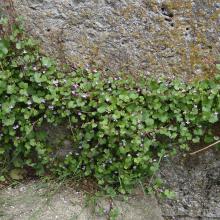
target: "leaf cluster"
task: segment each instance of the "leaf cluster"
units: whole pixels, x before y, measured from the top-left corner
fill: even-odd
[[[56,62],[45,56],[39,52],[38,45],[34,40],[26,36],[21,26],[13,25],[11,33],[0,38],[0,169],[0,175],[10,170],[16,169],[33,170],[38,176],[50,171],[67,176],[76,175],[94,177],[98,184],[112,190],[116,189],[122,193],[128,192],[139,179],[152,176],[159,167],[159,161],[165,156],[174,154],[177,150],[189,150],[189,146],[201,141],[210,142],[220,137],[214,135],[212,131],[213,124],[219,122],[220,100],[220,77],[217,73],[214,79],[205,80],[191,83],[185,83],[177,80],[170,82],[142,77],[137,81],[131,77],[120,74],[103,78],[99,72],[91,72],[81,69],[68,72],[62,68],[58,68]],[[68,126],[72,133],[73,151],[62,160],[51,156],[54,150],[46,141],[46,133],[40,129],[44,122],[55,125],[64,122],[68,122]],[[2,28],[7,24],[7,19],[1,19]]]

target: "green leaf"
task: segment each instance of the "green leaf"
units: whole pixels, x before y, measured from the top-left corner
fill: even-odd
[[[104,106],[101,106],[96,110],[100,113],[104,113],[106,110],[106,106],[102,105]]]
[[[166,197],[169,199],[174,199],[176,195],[174,191],[171,191],[167,189],[164,191],[165,198]]]
[[[21,49],[22,47],[22,43],[21,42],[17,42],[16,45],[16,49]]]
[[[51,67],[53,63],[52,64],[52,60],[47,57],[42,57],[41,62],[42,60],[42,65],[48,68],[50,68]]]
[[[0,24],[3,25],[8,25],[8,18],[4,16],[3,15],[0,19]]]
[[[33,101],[36,103],[40,104],[42,102],[42,98],[40,98],[36,96],[32,96]]]
[[[5,126],[9,126],[13,125],[15,121],[15,117],[13,116],[8,117],[10,118],[4,118],[2,121]]]
[[[1,58],[8,54],[9,50],[8,52],[7,43],[7,42],[3,40],[0,40],[0,58]]]
[[[147,126],[151,126],[154,125],[154,120],[150,118],[145,118],[145,124],[146,122]]]
[[[5,150],[4,148],[0,148],[0,155],[3,154],[4,154]]]
[[[164,123],[165,122],[168,120],[168,116],[164,114],[165,115],[163,115],[159,117],[160,121]]]
[[[214,114],[212,115],[211,116],[209,119],[209,122],[212,123],[214,123],[218,121],[218,116],[216,114]]]
[[[42,82],[41,74],[39,73],[35,73],[34,76],[34,80],[38,83]]]
[[[4,176],[0,176],[0,182],[2,182],[6,181],[5,177]]]
[[[68,104],[68,108],[70,108],[71,109],[76,107],[75,102],[74,101],[70,101]]]
[[[130,93],[129,96],[131,99],[136,99],[138,96],[138,94],[134,93]]]
[[[16,86],[14,85],[8,85],[7,89],[7,93],[10,94],[12,94],[16,92]]]
[[[0,96],[2,94],[7,87],[7,86],[6,82],[0,80]]]

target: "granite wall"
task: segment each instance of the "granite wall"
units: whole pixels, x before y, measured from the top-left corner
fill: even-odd
[[[25,18],[27,30],[41,41],[44,49],[64,62],[68,61],[75,64],[86,67],[100,68],[101,70],[120,71],[135,75],[140,72],[158,77],[159,76],[164,76],[172,79],[178,76],[185,80],[213,75],[215,61],[220,52],[220,0],[106,0],[13,0],[16,12]]]
[[[141,72],[155,77],[164,76],[169,79],[179,77],[186,80],[198,79],[211,76],[215,70],[215,63],[220,53],[220,0],[116,0],[0,0],[0,6],[5,5],[13,1],[16,13],[24,17],[27,31],[41,42],[42,50],[57,58],[62,62],[68,62],[80,66],[99,69],[112,72],[123,71],[129,74],[136,75]],[[211,151],[191,158],[177,158],[163,162],[160,174],[166,185],[175,191],[177,195],[177,200],[159,201],[165,219],[192,220],[220,219],[220,172],[219,153]]]

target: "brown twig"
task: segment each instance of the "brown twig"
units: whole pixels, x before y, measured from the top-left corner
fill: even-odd
[[[191,153],[190,154],[190,155],[194,155],[198,153],[208,149],[214,146],[219,143],[220,143],[220,140],[216,141],[216,142],[209,145],[199,150],[195,151]]]

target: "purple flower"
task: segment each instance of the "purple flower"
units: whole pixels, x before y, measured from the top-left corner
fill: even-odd
[[[77,84],[72,84],[72,88],[75,89],[76,89],[80,86]]]
[[[88,94],[82,94],[81,97],[83,98],[87,98],[88,96]]]
[[[54,108],[54,106],[50,106],[52,105],[48,106],[49,109],[53,110]]]
[[[73,93],[71,94],[75,96],[76,94],[76,92],[75,91],[70,92]]]
[[[56,86],[58,86],[59,81],[57,80],[53,80],[53,84]]]
[[[12,129],[17,130],[15,129],[19,128],[19,125],[16,125],[12,127],[14,128]]]

